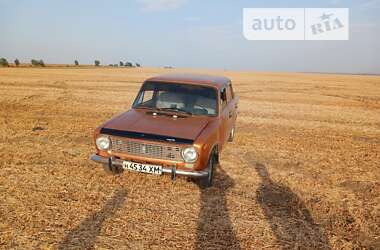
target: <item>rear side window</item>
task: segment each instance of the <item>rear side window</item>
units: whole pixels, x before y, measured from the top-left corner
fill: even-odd
[[[234,97],[234,93],[233,88],[231,83],[229,86],[229,87],[231,94],[233,100]]]
[[[227,105],[227,98],[228,100],[227,95],[226,88],[224,88],[221,90],[220,97],[221,97],[220,102],[222,109],[223,110]]]
[[[226,90],[227,97],[227,101],[228,103],[233,99],[233,95],[231,87],[231,85],[230,85],[226,88],[227,92]]]

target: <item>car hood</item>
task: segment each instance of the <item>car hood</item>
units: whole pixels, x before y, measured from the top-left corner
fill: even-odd
[[[187,139],[191,140],[195,140],[202,131],[207,125],[209,121],[209,117],[202,117],[198,116],[179,118],[174,118],[168,115],[160,115],[154,116],[145,110],[132,109],[115,117],[104,124],[102,128],[124,131],[158,135],[170,137]]]

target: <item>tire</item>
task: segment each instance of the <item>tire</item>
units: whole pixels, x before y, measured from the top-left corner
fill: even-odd
[[[214,150],[213,152],[210,156],[208,163],[207,170],[208,168],[208,173],[207,177],[205,177],[202,181],[202,188],[208,188],[212,186],[213,184],[214,175],[215,169],[217,165],[217,156]]]
[[[105,171],[107,173],[111,175],[118,175],[122,173],[123,171],[124,170],[120,167],[113,165],[111,165],[111,167],[107,164],[103,164],[103,168]]]
[[[228,142],[233,142],[235,133],[235,128],[235,127],[231,129],[233,130],[231,130],[229,135]]]

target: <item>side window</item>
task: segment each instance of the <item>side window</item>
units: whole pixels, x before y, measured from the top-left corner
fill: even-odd
[[[227,105],[227,95],[226,90],[224,87],[221,91],[220,96],[221,97],[220,101],[221,105],[220,105],[222,110],[224,110],[224,109]]]

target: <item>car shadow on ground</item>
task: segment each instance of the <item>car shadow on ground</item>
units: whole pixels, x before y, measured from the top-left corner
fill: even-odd
[[[86,218],[76,227],[69,232],[67,234],[63,240],[58,244],[58,249],[71,249],[69,248],[93,249],[95,244],[96,238],[99,234],[101,230],[103,224],[105,220],[113,215],[123,204],[127,193],[125,189],[120,189],[114,193],[113,197],[108,200],[104,205],[101,210],[91,214]]]
[[[197,236],[195,245],[195,249],[203,250],[204,249],[230,249],[228,250],[236,249],[240,249],[240,245],[232,226],[227,206],[226,197],[227,190],[233,187],[234,183],[224,170],[218,166],[216,174],[214,177],[213,187],[205,189],[200,182],[195,182],[199,185],[201,192],[200,199],[201,199],[197,230]]]
[[[269,223],[279,245],[285,249],[331,249],[329,243],[328,239],[322,227],[315,222],[305,204],[298,195],[294,193],[291,189],[283,185],[277,183],[272,180],[264,164],[259,163],[255,163],[254,167],[261,180],[261,185],[256,191],[256,198],[257,202],[262,208],[262,210],[266,218]]]

